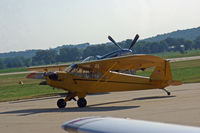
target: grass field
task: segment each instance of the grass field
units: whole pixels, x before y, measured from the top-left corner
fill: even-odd
[[[39,85],[39,82],[41,82],[41,80],[28,79],[24,78],[28,75],[26,74],[15,74],[17,75],[12,75],[0,76],[0,100],[1,102],[4,101],[14,100],[28,98],[36,97],[40,97],[46,95],[52,95],[57,93],[61,93],[65,91],[57,89],[53,89],[52,87],[45,85]],[[23,85],[19,84],[20,79],[24,83]]]
[[[187,83],[200,82],[200,60],[193,60],[189,61],[175,62],[171,63],[172,71],[173,76],[174,80],[179,80],[185,83]]]
[[[53,95],[58,93],[62,93],[64,92],[63,90],[53,89],[53,88],[46,85],[38,85],[41,80],[28,79],[24,78],[29,74],[15,74],[17,75],[12,75],[0,76],[0,102],[5,101],[21,99],[28,98],[36,97],[40,97],[46,95]],[[174,80],[179,80],[184,82],[185,83],[200,82],[200,60],[190,60],[192,61],[173,62],[171,65],[173,77]],[[139,75],[150,75],[151,71],[148,70],[144,72],[139,72]],[[24,83],[23,85],[19,84],[20,79]]]
[[[10,68],[4,69],[0,69],[0,73],[7,73],[16,72],[20,72],[27,71],[27,68],[23,67],[19,68]]]
[[[183,57],[196,56],[200,56],[200,50],[188,50],[190,51],[185,51],[185,53],[175,52],[166,52],[162,53],[154,54],[153,55],[161,57],[166,59],[169,58],[176,58]]]

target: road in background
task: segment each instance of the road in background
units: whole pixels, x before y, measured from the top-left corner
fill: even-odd
[[[175,58],[166,59],[171,61],[169,62],[174,62],[183,61],[192,60],[196,60],[200,59],[200,56],[194,56],[190,57],[187,57]]]

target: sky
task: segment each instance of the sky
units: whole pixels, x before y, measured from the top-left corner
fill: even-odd
[[[77,44],[89,42],[91,44],[99,44],[109,42],[106,36],[111,35],[116,41],[120,41],[134,38],[135,34],[139,34],[141,39],[151,37],[156,35],[184,29],[194,28],[200,26],[200,0],[56,0],[0,0],[0,53],[14,51],[21,51],[29,49],[48,49],[67,44]]]

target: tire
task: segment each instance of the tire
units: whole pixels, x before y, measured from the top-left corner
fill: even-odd
[[[65,99],[59,99],[57,102],[58,109],[59,108],[65,108],[67,103],[63,100]]]
[[[167,92],[168,96],[170,96],[172,94],[169,92]]]
[[[77,102],[78,107],[83,108],[81,107],[86,107],[87,103],[87,102],[85,98],[79,98]]]

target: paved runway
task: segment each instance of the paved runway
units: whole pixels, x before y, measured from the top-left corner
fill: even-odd
[[[172,92],[172,96],[167,96],[165,92],[161,90],[155,89],[157,90],[136,91],[126,92],[118,92],[101,95],[90,95],[86,97],[88,103],[88,107],[84,108],[77,108],[76,102],[70,101],[65,109],[57,109],[56,102],[59,96],[42,98],[0,103],[0,131],[3,133],[12,133],[16,132],[25,133],[56,133],[54,132],[64,133],[60,126],[65,122],[72,119],[79,117],[90,116],[96,116],[94,115],[103,116],[126,117],[135,119],[139,119],[146,120],[180,124],[196,126],[200,126],[200,83],[196,83],[194,84],[185,84],[180,86],[174,87],[168,87],[167,89]]]

